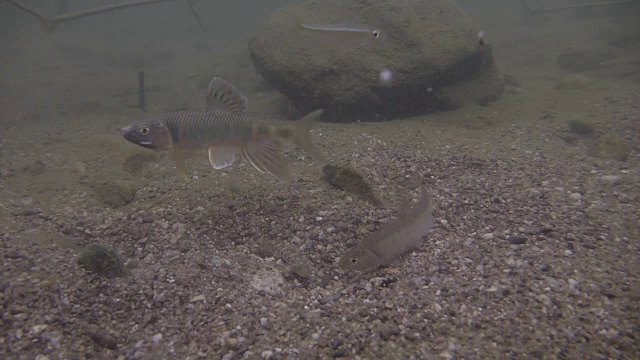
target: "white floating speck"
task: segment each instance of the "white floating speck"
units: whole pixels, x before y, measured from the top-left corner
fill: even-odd
[[[382,69],[379,76],[380,80],[383,84],[390,84],[393,79],[393,74],[391,70],[387,68],[383,68],[385,69]]]

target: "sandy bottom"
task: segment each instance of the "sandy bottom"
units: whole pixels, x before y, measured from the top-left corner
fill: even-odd
[[[313,139],[332,162],[349,165],[367,179],[384,205],[374,206],[356,196],[331,188],[322,178],[321,166],[296,148],[286,152],[297,175],[294,182],[284,185],[244,164],[213,172],[204,154],[191,160],[192,182],[180,182],[168,157],[128,144],[114,129],[138,118],[130,69],[101,67],[39,68],[16,74],[3,85],[2,126],[0,149],[0,240],[2,268],[0,279],[0,352],[3,358],[47,359],[114,358],[306,359],[340,357],[370,359],[494,358],[631,359],[640,354],[640,151],[640,45],[637,41],[617,50],[615,59],[576,75],[557,67],[554,57],[571,42],[561,38],[537,59],[533,55],[552,25],[530,26],[495,43],[497,61],[509,79],[503,98],[490,105],[381,123],[319,124]],[[343,253],[392,218],[407,197],[417,197],[419,184],[426,184],[435,199],[434,225],[421,247],[371,274],[343,274],[335,264]],[[97,242],[116,250],[125,262],[126,277],[106,278],[82,269],[76,262],[84,246]],[[150,112],[186,103],[195,108],[201,101],[192,74],[185,73],[174,90],[170,80],[150,92]],[[282,244],[312,261],[313,269],[307,279],[290,273],[282,260],[260,256],[259,244]],[[279,96],[269,90],[244,91],[259,110],[270,111],[269,101]],[[58,85],[48,102],[26,90],[35,84]],[[576,134],[568,124],[576,119],[594,126],[591,134]],[[236,65],[238,53],[217,53],[216,58]],[[248,69],[242,83],[255,83],[259,77]],[[586,18],[582,22],[592,30],[601,19]],[[102,90],[99,100],[86,88]],[[24,70],[32,65],[11,63]]]

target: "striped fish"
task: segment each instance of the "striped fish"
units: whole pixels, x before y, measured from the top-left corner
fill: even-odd
[[[214,169],[222,169],[230,166],[238,160],[244,160],[261,172],[270,174],[281,180],[288,180],[291,175],[287,161],[281,154],[285,142],[292,143],[303,149],[317,160],[324,159],[311,140],[309,131],[318,120],[323,110],[316,110],[296,122],[279,121],[246,112],[248,102],[246,97],[227,81],[216,77],[209,84],[207,96],[207,109],[203,111],[177,111],[159,115],[144,123],[130,125],[119,129],[126,140],[147,148],[161,150],[168,150],[175,163],[178,174],[187,181],[188,174],[184,161],[185,154],[194,150],[207,149],[210,163]]]
[[[401,207],[399,216],[396,220],[386,223],[370,237],[362,241],[357,245],[347,251],[339,261],[339,267],[346,271],[356,270],[369,271],[391,262],[408,251],[417,247],[422,243],[422,239],[433,225],[432,212],[432,202],[431,197],[427,190],[423,188],[420,200],[416,205],[410,208]]]

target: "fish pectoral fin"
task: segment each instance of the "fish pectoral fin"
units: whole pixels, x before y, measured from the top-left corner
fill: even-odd
[[[183,180],[188,181],[189,181],[189,177],[184,160],[184,158],[183,154],[179,151],[174,149],[170,149],[170,155],[173,160],[175,164],[176,170],[178,174]]]
[[[210,82],[208,88],[206,101],[207,103],[207,111],[221,110],[233,112],[243,112],[247,110],[248,104],[248,100],[234,85],[223,79],[215,76]]]
[[[213,146],[208,148],[209,161],[213,168],[217,170],[225,168],[231,166],[235,161],[240,150],[237,146]]]
[[[274,139],[259,139],[247,143],[243,146],[240,153],[243,159],[251,164],[259,171],[268,173],[283,181],[289,181],[291,174],[287,161],[281,154],[283,146],[281,141]]]

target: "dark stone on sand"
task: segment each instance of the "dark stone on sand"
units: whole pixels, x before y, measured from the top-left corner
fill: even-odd
[[[344,342],[340,339],[336,339],[332,341],[331,344],[330,343],[332,349],[335,350],[342,346]]]
[[[562,68],[571,72],[577,73],[593,69],[602,62],[609,60],[615,57],[615,53],[609,49],[592,49],[572,48],[558,55],[556,62]]]
[[[582,120],[572,120],[568,122],[569,128],[572,132],[578,134],[578,135],[587,136],[593,134],[595,130],[594,126],[589,122]]]
[[[118,179],[116,180],[101,180],[93,182],[90,186],[91,186],[100,200],[109,206],[115,208],[125,206],[134,200],[137,189],[135,185],[132,182]]]
[[[26,173],[30,175],[35,176],[39,175],[45,172],[47,168],[44,162],[40,160],[37,160],[27,166],[23,169]]]
[[[88,329],[86,333],[96,344],[104,348],[112,350],[117,350],[117,341],[114,337],[99,329],[95,328]]]
[[[546,264],[542,266],[540,270],[543,272],[547,272],[551,270],[551,266],[547,264]]]
[[[423,0],[390,1],[325,0],[307,2],[279,9],[270,16],[266,23],[249,42],[250,55],[256,69],[269,83],[286,96],[301,110],[326,109],[324,118],[333,121],[372,120],[458,108],[468,103],[485,104],[500,97],[504,87],[503,79],[497,70],[489,43],[480,44],[478,36],[479,27],[450,0]],[[349,47],[335,39],[335,33],[303,29],[299,24],[341,24],[366,25],[381,32],[381,39]],[[381,71],[389,69],[393,77],[389,82],[381,81]]]
[[[78,264],[84,269],[95,273],[100,276],[109,278],[126,276],[126,270],[123,260],[117,252],[109,247],[98,244],[90,244],[83,250],[78,259]]]
[[[512,244],[519,245],[525,244],[527,240],[527,238],[522,236],[510,236],[506,239]]]
[[[382,340],[387,341],[393,336],[399,335],[400,331],[397,326],[393,325],[385,325],[380,331],[379,335]]]

